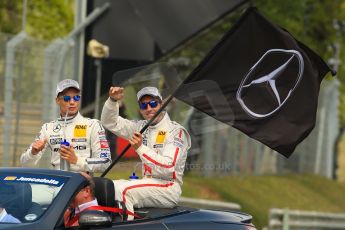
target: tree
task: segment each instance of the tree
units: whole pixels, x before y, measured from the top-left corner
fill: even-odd
[[[51,0],[47,1],[43,0],[27,0],[27,17],[25,30],[30,37],[42,40],[50,40],[67,35],[73,28],[74,12],[74,0],[68,0],[64,1],[60,0]],[[22,29],[23,5],[23,1],[1,0],[0,3],[0,32],[14,34],[19,33]]]

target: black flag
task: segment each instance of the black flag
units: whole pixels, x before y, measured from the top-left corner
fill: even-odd
[[[325,75],[331,70],[328,66],[319,56],[306,46],[297,40],[287,31],[273,24],[260,14],[256,8],[250,7],[241,18],[213,49],[175,92],[173,96],[218,120],[234,127],[287,157],[291,155],[295,148],[311,131],[315,127],[316,114],[320,84]]]

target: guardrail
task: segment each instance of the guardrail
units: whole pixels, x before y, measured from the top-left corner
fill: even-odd
[[[235,203],[219,201],[202,199],[189,198],[185,197],[181,197],[179,203],[180,206],[187,206],[196,208],[211,209],[221,210],[228,211],[238,211],[242,208],[241,207],[239,204]]]
[[[269,227],[264,229],[273,230],[298,230],[311,230],[309,229],[318,230],[341,229],[345,229],[345,213],[333,213],[325,212],[307,211],[293,210],[283,209],[279,209],[273,208],[275,209],[270,209],[269,216]]]

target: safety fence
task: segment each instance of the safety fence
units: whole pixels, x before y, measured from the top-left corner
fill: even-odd
[[[345,213],[330,213],[326,212],[304,211],[297,210],[279,209],[274,209],[276,208],[270,210],[269,215],[269,226],[264,229],[271,230],[311,230],[309,229],[318,230],[341,229],[345,229]]]
[[[0,85],[2,93],[0,97],[0,119],[1,127],[0,142],[1,146],[0,151],[0,158],[3,166],[18,166],[20,154],[28,147],[40,129],[43,121],[51,120],[52,118],[57,116],[57,107],[54,102],[55,94],[52,85],[56,85],[61,73],[67,73],[71,67],[66,64],[62,67],[58,64],[59,54],[61,47],[61,41],[55,41],[51,43],[34,39],[28,36],[24,31],[16,35],[0,34]],[[68,52],[63,61],[68,64],[71,54]]]
[[[43,69],[41,64],[43,60],[42,55],[44,48],[48,43],[42,42],[30,38],[23,31],[15,36],[10,36],[6,34],[0,34],[0,40],[5,42],[0,44],[1,48],[0,63],[1,95],[0,106],[2,112],[0,116],[1,126],[1,148],[0,152],[1,160],[3,166],[15,166],[18,159],[17,153],[26,148],[22,145],[30,143],[27,139],[27,133],[31,133],[31,140],[38,131],[40,126],[31,128],[33,124],[37,119],[37,113],[39,122],[42,114],[41,107],[42,96],[41,79]],[[26,106],[29,102],[30,106]]]

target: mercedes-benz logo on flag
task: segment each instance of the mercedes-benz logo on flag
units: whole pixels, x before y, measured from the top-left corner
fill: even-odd
[[[279,110],[289,99],[298,85],[303,75],[304,67],[304,61],[300,52],[295,50],[274,49],[270,49],[251,67],[247,75],[243,79],[237,91],[236,98],[244,111],[252,117],[258,119],[270,116]]]

